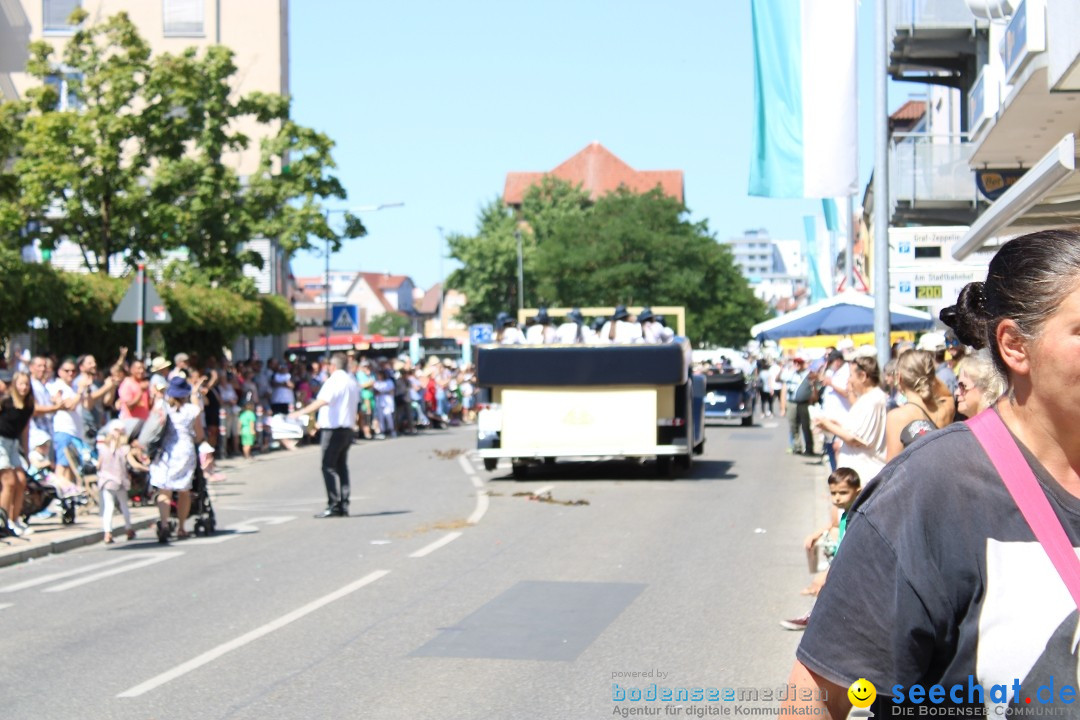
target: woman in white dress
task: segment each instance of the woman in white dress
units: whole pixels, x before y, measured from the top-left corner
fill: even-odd
[[[190,493],[198,459],[196,449],[203,439],[202,409],[197,400],[199,395],[183,377],[178,376],[171,379],[165,393],[165,407],[169,420],[162,442],[161,450],[150,466],[150,484],[159,490],[156,500],[160,516],[157,529],[159,542],[167,542],[170,534],[169,521],[173,491],[177,492],[177,536],[180,540],[189,536],[184,526],[190,510],[191,498]]]

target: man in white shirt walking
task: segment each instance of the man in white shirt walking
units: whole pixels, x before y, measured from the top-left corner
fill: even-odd
[[[360,389],[353,376],[345,371],[347,360],[344,354],[338,353],[331,356],[330,363],[331,374],[321,387],[316,398],[306,406],[290,414],[290,418],[317,412],[317,426],[321,431],[322,471],[327,492],[328,507],[315,518],[348,517],[350,486],[347,457],[354,435],[360,398]]]

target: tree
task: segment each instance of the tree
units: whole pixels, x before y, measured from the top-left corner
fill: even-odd
[[[742,345],[748,338],[751,325],[767,318],[767,308],[752,294],[727,248],[717,243],[705,222],[692,223],[685,219],[686,208],[657,189],[640,195],[622,188],[593,202],[581,188],[550,177],[526,192],[519,217],[496,199],[481,211],[476,236],[455,235],[450,238],[451,255],[464,265],[450,276],[447,284],[463,291],[468,299],[463,311],[465,322],[490,322],[496,312],[516,309],[517,281],[515,230],[522,233],[526,304],[572,306],[630,304],[683,306],[687,309],[688,333],[695,343]]]
[[[478,220],[478,233],[474,236],[452,234],[447,237],[450,256],[460,261],[463,267],[452,272],[447,279],[447,286],[464,291],[468,303],[462,310],[462,320],[467,323],[492,322],[498,312],[517,309],[517,241],[515,236],[518,226],[513,214],[502,202],[500,198],[496,198],[481,210]],[[530,256],[533,245],[531,233],[525,232],[522,239],[526,257]]]
[[[625,304],[685,306],[687,314],[687,334],[695,343],[741,345],[748,339],[751,325],[767,318],[767,307],[755,297],[735,265],[729,250],[710,234],[706,222],[692,223],[682,218],[686,208],[657,189],[639,195],[624,189],[602,196],[585,215],[565,215],[538,247],[534,265],[538,279],[538,294],[564,305],[602,305]]]
[[[411,335],[413,331],[413,322],[406,314],[394,312],[385,312],[368,321],[367,328],[369,333],[393,337]]]
[[[0,105],[0,163],[13,133],[15,190],[5,198],[0,175],[0,231],[9,248],[37,239],[49,249],[65,238],[80,245],[88,268],[107,273],[114,254],[123,252],[130,265],[140,258],[159,259],[166,251],[186,248],[188,260],[200,269],[196,279],[210,287],[240,284],[244,264],[261,265],[259,255],[240,251],[243,242],[260,236],[274,238],[288,251],[307,248],[315,237],[337,247],[343,239],[366,233],[359,219],[347,213],[340,233],[329,226],[319,204],[326,198],[345,199],[345,190],[329,172],[334,168],[331,139],[290,120],[288,100],[276,94],[252,93],[238,98],[233,91],[236,70],[230,50],[220,47],[154,56],[125,12],[96,25],[80,27],[63,49],[59,64],[49,43],[32,43],[28,72],[42,83],[27,93],[27,102]],[[259,169],[245,183],[224,158],[247,147],[251,140],[235,129],[239,118],[252,118],[272,132],[261,144]],[[77,10],[70,20],[77,25],[86,21],[86,11]]]

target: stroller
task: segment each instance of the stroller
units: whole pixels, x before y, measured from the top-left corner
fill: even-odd
[[[191,491],[191,505],[188,517],[195,519],[193,528],[195,536],[210,536],[216,531],[216,518],[208,491],[206,479],[200,464],[196,462]],[[167,543],[170,537],[177,528],[177,522],[171,521],[164,534],[159,528],[158,533],[158,540],[162,543]],[[177,493],[172,493],[170,517],[177,518]]]

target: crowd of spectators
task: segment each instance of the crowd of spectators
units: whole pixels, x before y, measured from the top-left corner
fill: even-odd
[[[330,372],[328,362],[306,362],[297,357],[239,360],[211,356],[203,358],[181,352],[170,359],[159,354],[135,359],[122,347],[106,367],[94,356],[58,357],[45,353],[16,352],[10,369],[0,369],[0,509],[12,535],[32,532],[22,516],[22,499],[29,477],[39,477],[57,486],[59,495],[78,492],[84,472],[93,472],[99,445],[107,439],[110,421],[146,420],[156,399],[174,378],[184,379],[193,389],[193,401],[200,406],[201,433],[199,453],[210,481],[224,478],[213,470],[212,458],[246,457],[312,440],[316,431],[312,426],[298,439],[275,436],[275,422],[313,399]],[[357,439],[380,440],[475,421],[476,389],[474,368],[451,358],[429,357],[426,362],[415,366],[408,357],[388,358],[349,356],[348,369],[362,389],[356,432]]]

